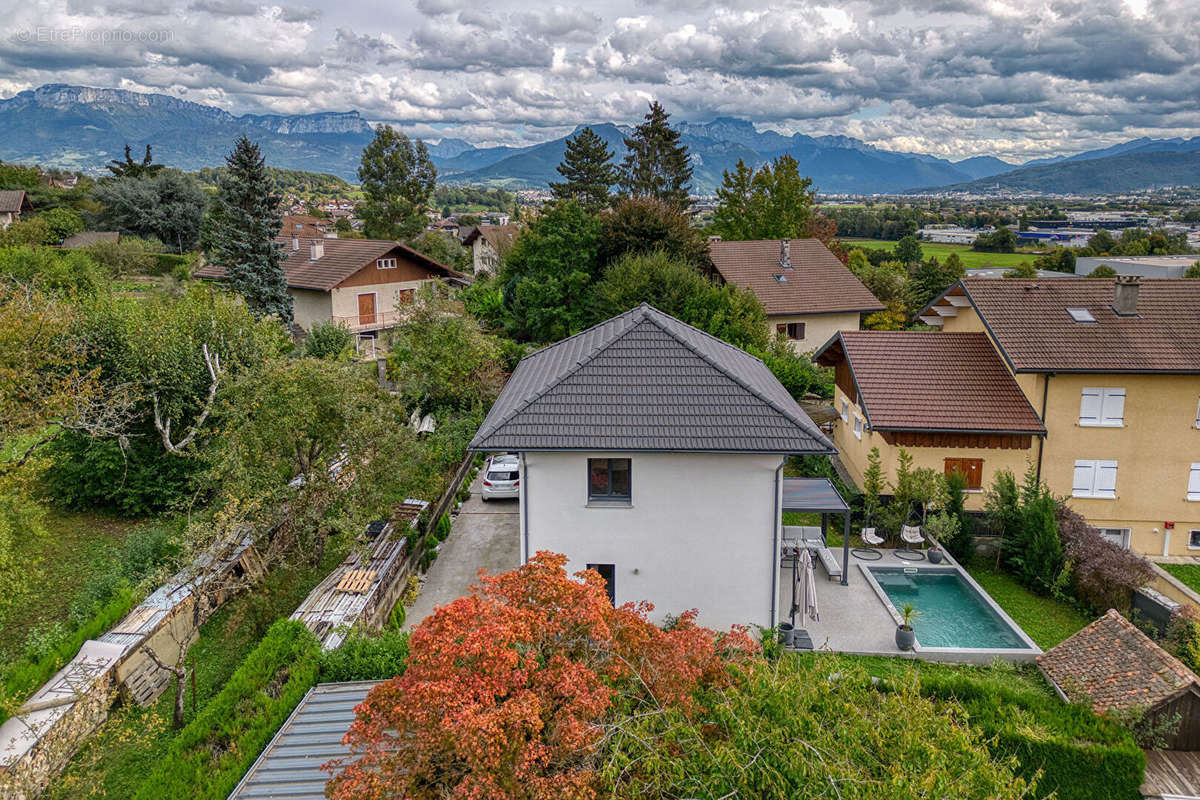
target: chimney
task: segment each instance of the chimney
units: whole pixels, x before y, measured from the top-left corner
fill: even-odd
[[[312,242],[311,247],[311,261],[316,261],[323,257],[324,253],[324,245],[323,240],[317,239]]]
[[[300,238],[298,233],[292,233],[292,251],[298,251],[300,248]]]
[[[1114,286],[1114,291],[1112,307],[1114,312],[1119,316],[1136,316],[1138,298],[1140,291],[1140,277],[1136,275],[1122,275],[1117,277]]]
[[[792,269],[790,258],[790,239],[786,238],[781,240],[781,247],[779,261],[780,267],[786,270]]]

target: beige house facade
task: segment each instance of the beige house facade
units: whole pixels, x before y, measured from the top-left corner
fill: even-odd
[[[403,304],[410,301],[422,286],[439,281],[462,286],[469,285],[471,278],[395,241],[316,237],[306,238],[297,235],[277,239],[284,251],[283,266],[292,298],[295,324],[307,331],[317,324],[332,321],[362,336],[374,337],[378,332],[395,325]],[[195,275],[220,280],[224,275],[224,269],[215,265],[205,265]]]
[[[947,333],[985,335],[1046,427],[1045,438],[1035,441],[1025,457],[1053,494],[1069,498],[1069,504],[1112,541],[1137,552],[1158,556],[1200,556],[1200,280],[1119,278],[1042,281],[965,279],[932,303],[920,317]]]
[[[883,310],[884,306],[841,262],[822,242],[814,238],[801,239],[734,241],[713,240],[709,242],[710,257],[717,273],[724,282],[750,290],[761,302],[767,314],[770,334],[782,336],[796,352],[811,352],[840,330],[859,330],[863,315]]]

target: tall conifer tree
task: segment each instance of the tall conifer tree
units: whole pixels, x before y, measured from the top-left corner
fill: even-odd
[[[594,211],[609,206],[611,187],[617,182],[618,174],[612,162],[614,154],[603,139],[589,127],[585,127],[574,136],[567,139],[565,157],[556,170],[565,178],[564,182],[550,183],[550,188],[556,198],[577,200],[584,207]]]
[[[669,126],[669,115],[656,100],[650,104],[650,110],[643,123],[636,128],[633,136],[624,140],[628,152],[622,164],[620,182],[624,192],[633,197],[652,197],[682,209],[688,205],[692,169],[687,147],[680,143],[680,133]]]
[[[226,270],[225,284],[244,297],[249,307],[258,315],[274,315],[289,326],[293,319],[293,305],[282,265],[282,248],[274,241],[281,231],[280,201],[258,146],[242,135],[227,160],[228,169],[221,181],[213,215],[212,236],[213,260]]]

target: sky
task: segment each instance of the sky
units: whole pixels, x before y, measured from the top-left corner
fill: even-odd
[[[431,141],[450,135],[478,144],[526,144],[553,139],[589,122],[637,123],[651,98],[661,101],[674,118],[703,123],[717,116],[736,116],[784,133],[849,135],[880,147],[954,158],[992,154],[1013,162],[1101,147],[1140,137],[1200,136],[1200,25],[1196,24],[1198,0],[868,0],[831,4],[801,0],[582,0],[569,4],[523,0],[297,0],[283,4],[231,0],[10,0],[0,28],[0,98],[52,82],[158,92],[240,113],[302,113],[356,109],[373,122],[386,121]]]

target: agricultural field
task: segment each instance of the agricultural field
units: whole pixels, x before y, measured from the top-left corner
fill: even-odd
[[[952,253],[958,254],[967,268],[980,267],[992,267],[1005,268],[1017,266],[1023,262],[1032,262],[1042,251],[1030,250],[1009,254],[972,251],[971,246],[922,242],[921,247],[925,258],[935,257],[942,261]],[[885,240],[848,238],[842,240],[849,247],[890,250],[895,247],[896,242]]]

